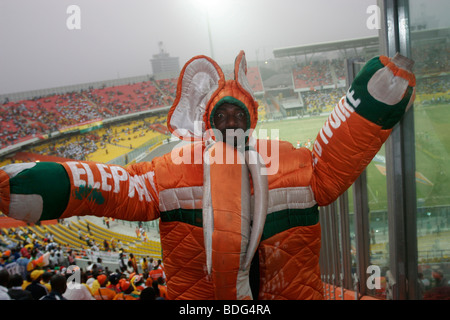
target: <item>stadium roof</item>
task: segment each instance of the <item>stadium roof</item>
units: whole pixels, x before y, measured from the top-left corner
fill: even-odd
[[[347,40],[328,42],[319,43],[301,46],[287,47],[285,48],[275,49],[273,53],[275,58],[279,58],[283,57],[292,56],[303,55],[320,52],[332,51],[344,49],[349,49],[359,47],[377,46],[379,41],[377,37],[368,37],[366,38],[362,38]]]
[[[378,46],[379,42],[379,36],[375,36],[373,37],[360,38],[354,39],[337,41],[318,43],[300,46],[297,46],[274,49],[273,53],[275,58],[303,55],[315,53],[348,49],[366,47]],[[450,32],[450,28],[443,28],[441,29],[429,29],[413,31],[411,33],[411,37],[412,41],[429,40],[434,40],[448,37]]]

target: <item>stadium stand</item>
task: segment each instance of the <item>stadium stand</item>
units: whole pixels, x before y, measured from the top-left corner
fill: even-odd
[[[293,70],[294,87],[297,89],[309,89],[313,90],[314,87],[329,85],[333,84],[332,72],[328,61],[319,61],[317,62],[312,62],[306,65],[299,66],[299,67]]]
[[[264,92],[264,86],[259,69],[259,67],[249,67],[247,71],[247,77],[251,87],[256,96]]]

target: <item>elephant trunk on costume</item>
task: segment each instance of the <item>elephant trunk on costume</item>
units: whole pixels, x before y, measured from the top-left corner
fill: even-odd
[[[265,166],[259,154],[251,149],[243,153],[229,145],[220,142],[211,144],[206,150],[204,156],[203,222],[207,270],[213,282],[216,299],[224,300],[235,299],[253,299],[249,282],[250,264],[259,244],[263,230],[267,212],[268,184],[265,172]],[[254,191],[254,197],[250,196],[252,186]]]

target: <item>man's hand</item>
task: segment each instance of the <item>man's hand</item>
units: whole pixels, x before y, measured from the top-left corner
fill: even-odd
[[[384,129],[391,129],[401,118],[406,111],[413,103],[415,96],[415,77],[412,71],[413,61],[397,53],[392,59],[385,56],[376,57],[368,61],[356,77],[353,82],[347,93],[346,98],[347,103],[353,107],[358,114],[370,121],[379,125]]]
[[[32,223],[42,220],[54,219],[59,217],[67,206],[70,189],[69,179],[62,165],[50,162],[26,163],[11,164],[0,168],[0,211],[12,218]]]

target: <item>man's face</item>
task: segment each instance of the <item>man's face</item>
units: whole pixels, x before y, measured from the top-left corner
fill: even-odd
[[[235,147],[238,143],[238,140],[244,141],[244,138],[238,139],[235,135],[235,130],[242,129],[242,132],[245,132],[247,128],[247,116],[245,112],[241,107],[229,103],[225,103],[216,109],[213,119],[214,123],[214,127],[222,133],[222,138],[224,142],[227,142],[227,136],[234,136],[234,139],[232,140],[228,138],[229,141],[234,141]]]

